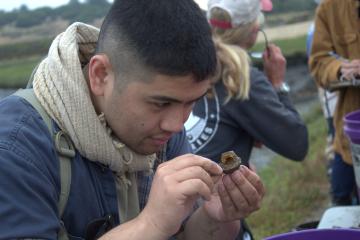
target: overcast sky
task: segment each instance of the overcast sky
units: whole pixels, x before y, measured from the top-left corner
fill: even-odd
[[[68,0],[1,0],[0,7],[1,10],[10,11],[14,9],[14,8],[18,8],[23,4],[27,5],[29,9],[32,9],[45,6],[54,7],[55,7],[66,4],[70,1]],[[206,10],[206,6],[207,0],[194,0],[199,3],[200,7],[201,7]],[[85,0],[80,0],[81,3]],[[107,1],[112,2],[112,0]]]
[[[10,11],[14,9],[14,8],[18,8],[22,5],[24,4],[28,6],[31,10],[32,9],[45,6],[54,7],[55,7],[66,4],[70,1],[68,0],[1,0],[0,9],[7,11]]]

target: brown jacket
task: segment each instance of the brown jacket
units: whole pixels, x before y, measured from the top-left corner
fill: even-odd
[[[315,29],[311,54],[309,61],[309,65],[311,73],[320,87],[326,87],[332,81],[337,80],[341,62],[328,54],[334,52],[343,57],[351,60],[356,59],[360,59],[360,22],[358,14],[358,0],[325,0],[318,6],[315,22]],[[335,134],[334,147],[336,152],[342,155],[344,161],[351,164],[351,153],[349,147],[349,142],[343,130],[343,117],[348,113],[360,108],[360,88],[349,88],[338,91],[338,101],[334,116]]]

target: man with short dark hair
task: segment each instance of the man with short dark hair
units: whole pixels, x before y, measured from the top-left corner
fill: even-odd
[[[76,22],[54,39],[47,56],[33,73],[33,91],[40,105],[52,119],[52,133],[48,129],[44,120],[27,100],[15,95],[3,99],[0,104],[0,239],[26,238],[47,239],[57,239],[64,235],[70,239],[133,239],[234,239],[240,228],[239,220],[259,208],[264,192],[264,188],[258,175],[243,166],[229,177],[223,178],[222,169],[215,163],[208,159],[188,153],[190,149],[185,137],[183,126],[196,100],[203,96],[209,88],[209,79],[216,67],[216,56],[209,27],[198,6],[191,0],[116,0],[108,13],[99,32],[95,27]],[[71,162],[71,182],[69,194],[63,213],[58,205],[62,195],[63,183],[61,164],[57,152],[58,146],[52,136],[60,132],[67,136],[76,150]],[[61,154],[70,155],[64,150]]]

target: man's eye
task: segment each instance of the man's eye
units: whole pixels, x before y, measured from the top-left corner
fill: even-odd
[[[154,105],[159,108],[162,108],[167,106],[171,103],[167,102],[155,102]]]

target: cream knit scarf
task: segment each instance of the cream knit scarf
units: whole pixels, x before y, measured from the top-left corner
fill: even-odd
[[[147,156],[140,155],[136,153],[123,144],[111,134],[111,130],[106,125],[106,115],[105,120],[97,115],[93,106],[90,96],[88,86],[82,71],[82,67],[87,63],[94,52],[99,32],[97,28],[81,23],[75,23],[68,27],[66,31],[57,36],[51,45],[48,55],[39,65],[34,74],[33,86],[35,94],[46,111],[56,122],[62,130],[66,132],[70,137],[78,151],[85,157],[91,161],[96,161],[106,165],[116,174],[120,217],[122,221],[127,220],[135,216],[139,211],[138,206],[129,206],[132,204],[138,205],[137,195],[136,176],[136,171],[151,171],[155,160],[155,154]]]

